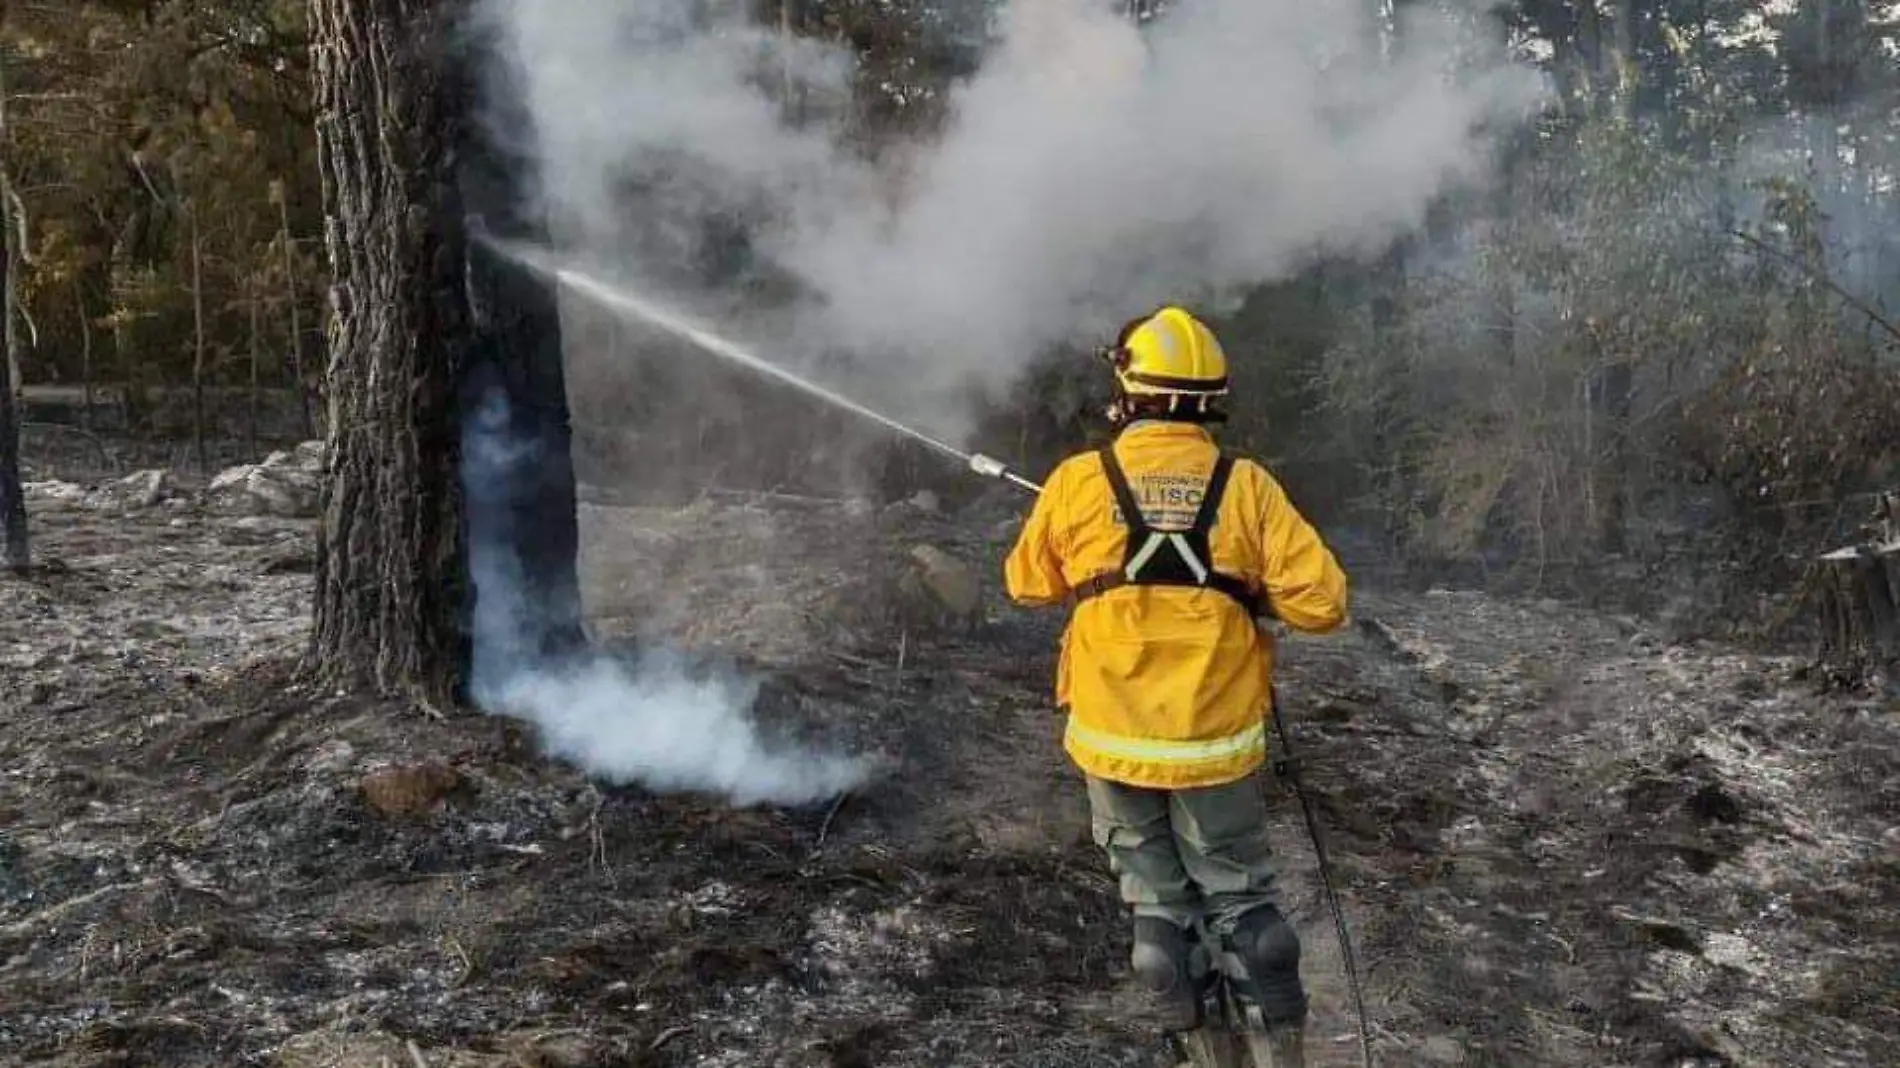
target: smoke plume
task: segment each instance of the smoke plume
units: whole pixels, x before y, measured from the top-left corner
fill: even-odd
[[[697,678],[680,658],[652,650],[632,664],[601,654],[574,660],[548,661],[529,641],[541,632],[539,600],[525,582],[508,527],[511,500],[539,464],[538,445],[509,435],[506,397],[495,388],[469,416],[463,431],[463,474],[471,581],[477,590],[471,694],[479,707],[524,718],[536,726],[544,749],[607,781],[638,784],[657,791],[693,791],[719,794],[736,804],[797,804],[822,799],[859,785],[871,770],[867,761],[794,747],[768,745],[750,714],[757,687],[721,672]]]
[[[974,75],[952,89],[946,126],[934,138],[871,162],[832,117],[852,91],[852,59],[835,48],[746,23],[741,3],[723,17],[690,0],[597,0],[578,4],[492,0],[489,11],[512,50],[535,126],[545,198],[592,258],[691,258],[710,222],[745,225],[753,249],[801,284],[805,299],[771,330],[783,357],[795,349],[851,353],[860,392],[903,396],[907,415],[942,412],[969,385],[1000,392],[1048,346],[1088,339],[1165,299],[1216,308],[1249,286],[1291,275],[1320,255],[1371,254],[1419,223],[1434,197],[1487,176],[1491,135],[1542,102],[1542,77],[1513,60],[1477,8],[1446,15],[1446,5],[1414,5],[1389,50],[1372,3],[1313,4],[1304,0],[1188,0],[1141,29],[1102,0],[1022,0],[1002,6],[996,34]],[[785,86],[796,87],[804,121],[786,121]]]
[[[810,366],[842,357],[853,366],[846,392],[948,438],[967,431],[969,393],[1005,391],[1049,347],[1098,338],[1115,323],[1167,299],[1215,307],[1252,285],[1293,274],[1319,256],[1372,253],[1419,222],[1435,197],[1486,176],[1492,129],[1518,120],[1541,99],[1539,77],[1509,60],[1481,19],[1416,14],[1389,55],[1373,2],[1316,4],[1303,0],[1189,0],[1141,30],[1102,0],[1020,0],[1006,5],[974,73],[951,88],[941,128],[897,151],[865,152],[848,105],[861,86],[852,57],[830,43],[789,38],[748,21],[747,4],[681,0],[485,0],[484,27],[501,43],[533,130],[528,150],[560,244],[619,277],[663,281],[673,298],[719,305],[733,333],[770,334],[772,356]],[[696,681],[667,661],[555,671],[515,646],[533,599],[505,555],[506,534],[476,523],[471,535],[484,609],[477,622],[477,683],[486,705],[529,715],[551,748],[596,772],[664,788],[713,789],[741,801],[813,799],[853,785],[866,769],[852,760],[766,746],[746,714],[753,693],[734,681]],[[474,487],[506,485],[498,470],[535,461],[481,432],[478,419],[467,452],[472,513],[488,514]],[[745,248],[738,274],[790,279],[769,308],[735,306],[730,246]]]

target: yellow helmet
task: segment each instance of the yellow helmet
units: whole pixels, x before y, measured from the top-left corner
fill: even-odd
[[[1126,323],[1115,343],[1101,353],[1113,366],[1119,394],[1107,413],[1118,424],[1132,418],[1149,416],[1206,422],[1226,419],[1217,402],[1228,393],[1228,370],[1224,351],[1211,329],[1179,306],[1166,306],[1151,315]]]
[[[1127,323],[1108,355],[1114,365],[1116,377],[1123,392],[1132,395],[1221,396],[1228,392],[1228,369],[1224,351],[1212,331],[1189,312],[1177,306],[1167,306],[1148,316]]]

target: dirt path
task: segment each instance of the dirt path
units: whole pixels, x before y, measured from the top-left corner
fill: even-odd
[[[751,809],[603,784],[543,758],[520,725],[478,715],[447,720],[296,689],[284,669],[303,627],[308,525],[216,519],[183,507],[116,516],[42,506],[39,544],[66,568],[0,591],[0,1064],[404,1064],[409,1043],[439,1065],[1150,1066],[1158,1048],[1119,1012],[1127,933],[1044,694],[1055,621],[990,606],[988,625],[966,634],[916,612],[905,591],[908,546],[922,540],[986,562],[1001,549],[998,515],[959,523],[902,509],[855,516],[805,505],[704,504],[696,510],[599,512],[589,582],[620,597],[624,632],[672,632],[745,658],[765,681],[757,714],[895,756],[900,772],[833,809]],[[1892,703],[1816,695],[1787,662],[1661,644],[1635,623],[1463,594],[1361,596],[1349,634],[1288,643],[1282,687],[1360,949],[1380,1065],[1875,1065],[1883,1036],[1898,1033],[1900,729]],[[1338,959],[1295,805],[1282,797],[1273,816],[1316,1000],[1315,1063],[1356,1064]],[[668,599],[644,599],[631,575],[667,575]]]

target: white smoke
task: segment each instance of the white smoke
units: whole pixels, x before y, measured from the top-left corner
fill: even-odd
[[[806,803],[832,796],[861,784],[872,771],[871,762],[790,745],[770,747],[750,714],[758,687],[725,673],[696,678],[676,656],[651,651],[632,664],[603,654],[584,654],[581,660],[547,660],[530,643],[540,632],[541,599],[529,587],[511,547],[516,533],[508,528],[511,499],[540,463],[539,446],[510,436],[506,397],[495,388],[470,415],[463,430],[463,480],[467,514],[470,576],[476,590],[471,697],[485,710],[517,716],[534,724],[544,749],[609,782],[638,784],[653,790],[717,793],[737,805]]]
[[[1306,0],[1184,0],[1142,30],[1103,0],[1018,0],[1003,7],[999,34],[974,76],[955,89],[944,133],[880,168],[831,122],[786,123],[778,99],[788,78],[821,105],[850,95],[853,59],[835,48],[746,23],[742,3],[709,17],[701,0],[490,0],[489,10],[518,62],[548,203],[596,257],[626,251],[640,234],[654,246],[690,252],[693,230],[709,218],[747,219],[755,245],[811,291],[792,328],[810,346],[858,355],[862,389],[888,397],[900,383],[912,414],[941,410],[967,383],[1001,391],[1046,346],[1085,339],[1165,299],[1218,304],[1250,286],[1290,275],[1321,254],[1370,254],[1419,223],[1435,197],[1488,175],[1490,134],[1522,118],[1544,98],[1541,76],[1512,60],[1476,3],[1413,6],[1388,57],[1372,1],[1316,4]],[[623,192],[629,177],[644,182],[637,198]]]
[[[651,790],[710,792],[741,806],[759,803],[794,804],[816,801],[853,788],[865,780],[869,766],[864,760],[798,748],[768,746],[748,713],[758,692],[755,685],[727,676],[695,679],[670,655],[653,653],[630,665],[601,657],[573,668],[513,671],[481,693],[484,706],[526,717],[536,725],[544,749],[610,782],[639,784]]]
[[[828,43],[786,39],[746,21],[745,4],[687,0],[485,0],[481,10],[514,66],[542,194],[561,240],[626,275],[681,279],[711,223],[744,225],[755,249],[804,289],[789,316],[771,319],[775,354],[848,355],[858,366],[847,393],[900,404],[892,413],[949,436],[964,430],[966,387],[1003,390],[1048,346],[1086,339],[1164,299],[1210,303],[1296,271],[1321,254],[1371,253],[1418,223],[1435,197],[1487,174],[1490,128],[1517,120],[1540,100],[1540,80],[1469,19],[1418,14],[1402,31],[1404,48],[1387,58],[1371,0],[1186,0],[1141,32],[1103,0],[1015,0],[977,73],[955,89],[940,137],[872,158],[848,130],[854,59]],[[811,800],[853,785],[867,770],[849,759],[765,747],[748,716],[752,690],[731,682],[696,682],[665,662],[552,671],[515,645],[531,601],[491,530],[472,530],[484,612],[478,620],[477,683],[487,705],[532,717],[549,746],[593,771],[666,789],[711,789],[741,800]],[[782,94],[795,84],[803,120],[788,123]],[[489,460],[478,443],[469,449],[472,488]]]

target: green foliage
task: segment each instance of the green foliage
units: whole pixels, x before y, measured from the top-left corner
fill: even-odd
[[[37,344],[22,360],[27,382],[77,381],[90,334],[95,378],[153,385],[188,383],[195,363],[193,304],[194,248],[203,292],[211,383],[247,381],[251,304],[259,304],[266,383],[287,381],[289,302],[298,301],[307,344],[313,344],[325,267],[315,240],[320,207],[308,89],[304,4],[300,1],[81,3],[9,5],[0,40],[8,66],[12,136],[5,158],[27,214],[27,258],[19,298],[37,329]]]
[[[1890,307],[1900,292],[1900,8],[1851,0],[1515,1],[1495,24],[1551,71],[1561,96],[1550,116],[1511,145],[1500,187],[1438,204],[1429,227],[1375,263],[1329,263],[1261,288],[1217,324],[1238,366],[1234,443],[1275,463],[1307,507],[1329,517],[1356,508],[1415,551],[1452,556],[1501,550],[1538,564],[1653,550],[1692,503],[1720,505],[1739,536],[1814,537],[1831,510],[1808,508],[1896,477],[1900,421]],[[13,141],[3,157],[29,216],[21,299],[39,334],[25,362],[29,382],[77,377],[84,301],[103,377],[158,384],[187,382],[195,359],[191,281],[198,249],[213,381],[243,379],[253,307],[263,318],[268,381],[281,381],[293,300],[316,367],[323,279],[302,0],[82,2],[9,5],[0,38],[7,64]],[[904,145],[939,131],[950,85],[969,72],[1000,0],[755,0],[755,18],[857,52],[856,97],[840,115],[786,83],[788,114],[846,122],[867,153],[902,161]],[[1072,444],[1093,405],[1096,369],[1070,351],[1035,373],[994,427],[1031,464]]]
[[[1439,558],[1501,553],[1532,566],[1585,563],[1608,553],[1665,553],[1683,536],[1719,534],[1754,560],[1760,545],[1825,544],[1841,501],[1894,477],[1900,455],[1900,395],[1893,327],[1875,287],[1900,264],[1900,157],[1887,116],[1900,104],[1892,45],[1895,21],[1845,1],[1797,4],[1786,18],[1751,24],[1760,3],[1636,5],[1631,83],[1617,87],[1610,20],[1616,7],[1520,3],[1513,31],[1548,44],[1547,61],[1566,90],[1561,108],[1514,150],[1499,189],[1440,205],[1435,225],[1379,264],[1333,265],[1326,304],[1254,330],[1236,348],[1271,352],[1278,337],[1324,332],[1323,356],[1307,361],[1317,402],[1303,413],[1277,412],[1275,434],[1290,462],[1324,465],[1327,488],[1412,551]],[[1833,38],[1830,92],[1818,91],[1813,21],[1829,9],[1836,24],[1865,34]],[[1690,530],[1691,507],[1728,518]]]

